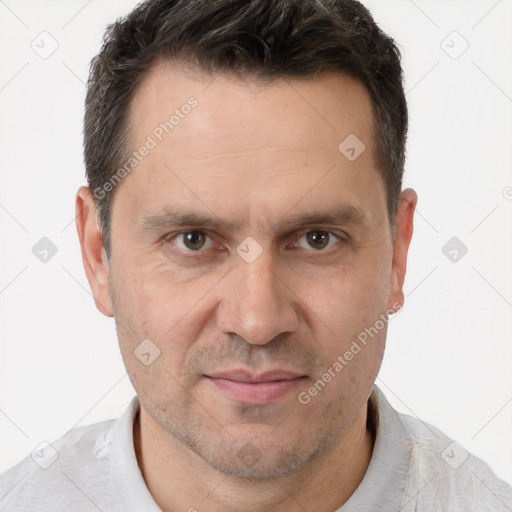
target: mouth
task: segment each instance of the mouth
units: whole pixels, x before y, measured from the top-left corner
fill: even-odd
[[[214,386],[229,397],[237,402],[248,405],[265,405],[273,403],[282,398],[301,384],[307,378],[305,375],[285,370],[272,370],[261,373],[253,373],[243,369],[233,370],[209,374],[203,376]]]

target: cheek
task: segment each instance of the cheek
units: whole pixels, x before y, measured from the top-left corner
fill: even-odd
[[[149,398],[161,395],[164,388],[168,394],[174,389],[175,379],[180,380],[180,370],[189,348],[189,338],[182,332],[179,320],[183,315],[172,295],[155,288],[154,284],[143,280],[133,279],[129,282],[125,280],[117,287],[116,298],[113,302],[119,343],[122,358],[133,386],[139,395]]]
[[[198,337],[204,325],[205,305],[208,301],[204,299],[212,287],[209,278],[192,282],[180,282],[176,273],[142,265],[131,265],[125,262],[115,267],[116,271],[114,275],[131,277],[114,280],[113,306],[118,330],[119,341],[125,358],[133,359],[133,352],[143,340],[148,339],[156,345],[161,352],[159,359],[170,369],[177,371],[191,346]]]
[[[340,356],[347,360],[348,366],[343,372],[346,378],[355,378],[354,368],[377,368],[381,361],[384,348],[387,324],[380,316],[386,313],[390,272],[385,261],[375,261],[370,265],[358,266],[311,283],[304,295],[305,313],[310,312],[308,322],[316,338],[315,349],[329,367]]]
[[[320,279],[308,282],[308,287],[303,296],[304,303],[324,321],[332,323],[332,329],[337,332],[336,327],[373,322],[379,315],[385,311],[389,294],[390,270],[387,263],[379,260],[367,265],[352,266],[338,273],[331,273]]]

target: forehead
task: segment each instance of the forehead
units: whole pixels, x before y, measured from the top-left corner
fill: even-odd
[[[130,195],[134,208],[148,213],[148,203],[155,205],[154,211],[172,206],[184,207],[194,202],[203,209],[209,204],[218,210],[224,208],[229,215],[245,210],[270,212],[278,204],[287,209],[300,199],[305,207],[318,207],[319,201],[331,202],[325,207],[336,208],[336,200],[365,210],[364,203],[376,202],[375,186],[383,187],[373,159],[373,112],[369,94],[360,82],[349,76],[337,73],[326,73],[315,78],[283,78],[265,83],[252,79],[242,79],[225,74],[204,75],[176,63],[159,62],[147,73],[131,103],[128,118],[128,138],[131,151],[147,145],[150,138],[152,148],[140,162],[121,188]],[[342,151],[347,145],[362,153],[355,159],[349,158]]]
[[[221,73],[206,75],[189,66],[171,62],[159,61],[149,70],[139,86],[130,106],[128,121],[131,141],[135,147],[160,126],[171,120],[172,128],[161,143],[177,155],[192,158],[205,158],[250,151],[257,152],[272,147],[326,147],[337,152],[339,143],[350,134],[356,134],[368,146],[372,145],[373,113],[369,94],[362,83],[348,75],[337,73],[325,73],[314,78],[278,78],[269,82],[263,82],[251,77],[243,78]],[[189,109],[186,101],[193,97],[197,105]]]

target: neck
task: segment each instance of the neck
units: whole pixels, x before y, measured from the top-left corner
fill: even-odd
[[[134,425],[134,444],[138,463],[150,492],[158,505],[165,512],[172,512],[178,510],[220,512],[231,512],[242,510],[249,512],[283,511],[296,512],[307,510],[332,511],[342,506],[360,484],[370,462],[374,443],[374,434],[367,427],[367,409],[365,405],[348,428],[335,444],[297,473],[280,478],[256,480],[229,476],[215,470],[193,452],[162,430],[142,407]]]

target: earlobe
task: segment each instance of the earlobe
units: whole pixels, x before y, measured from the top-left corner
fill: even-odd
[[[77,192],[75,208],[77,231],[81,247],[82,259],[85,271],[96,305],[100,312],[109,317],[113,316],[113,312],[110,294],[109,271],[109,262],[106,256],[100,225],[97,219],[97,212],[96,205],[89,188],[85,186],[81,186]]]
[[[396,308],[397,304],[404,305],[404,298],[403,287],[406,272],[408,251],[412,237],[413,231],[413,219],[418,197],[416,193],[413,189],[404,189],[401,194],[394,225],[395,234],[393,245],[393,256],[391,274],[391,292],[388,301],[388,310],[398,311],[400,308]]]

